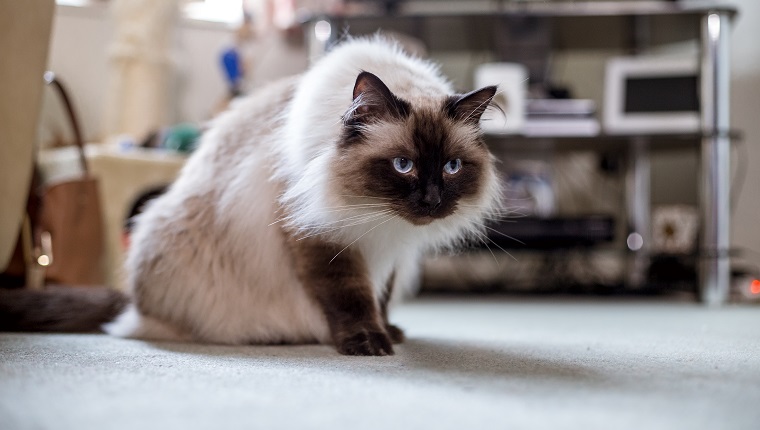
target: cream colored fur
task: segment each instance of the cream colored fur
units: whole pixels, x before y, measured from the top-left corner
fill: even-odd
[[[336,155],[342,116],[351,106],[354,81],[362,70],[378,75],[396,95],[416,105],[435,104],[454,91],[434,65],[405,55],[395,46],[380,39],[351,40],[336,48],[302,77],[278,83],[249,97],[218,119],[169,191],[154,202],[138,220],[126,266],[128,282],[134,292],[136,305],[106,328],[110,333],[121,336],[236,344],[280,342],[330,342],[330,336],[325,319],[296,276],[282,228],[306,234],[313,234],[362,252],[378,298],[383,293],[390,274],[398,271],[397,286],[410,283],[417,275],[416,265],[422,253],[449,246],[478,231],[484,214],[495,209],[500,189],[493,170],[489,170],[484,192],[453,215],[425,226],[415,226],[399,217],[378,217],[367,223],[351,223],[345,218],[364,219],[372,213],[371,209],[335,210],[348,204],[374,202],[370,199],[344,195],[330,168],[340,161]]]

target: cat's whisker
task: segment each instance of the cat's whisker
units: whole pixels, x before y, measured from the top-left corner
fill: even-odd
[[[348,224],[330,228],[325,230],[324,229],[313,232],[306,235],[298,238],[297,241],[303,240],[308,238],[341,230],[346,228],[360,225],[365,224],[371,222],[388,215],[392,214],[392,211],[385,211],[381,213],[376,213],[368,216],[362,219]],[[308,230],[312,230],[321,228],[318,226],[311,227],[307,227]]]
[[[473,222],[481,227],[500,235],[506,238],[514,241],[523,245],[525,245],[526,244],[522,241],[516,238],[506,234],[486,225],[485,224],[485,223],[475,221]]]
[[[484,220],[489,221],[500,223],[515,223],[519,220],[501,218],[495,217],[483,217]]]
[[[523,245],[525,245],[525,243],[518,239],[503,233],[495,229],[485,225],[481,225],[485,228],[491,231],[504,237],[514,241]]]
[[[277,219],[268,225],[269,228],[270,227],[276,224],[280,223],[290,218],[288,217],[284,217]]]
[[[481,237],[478,235],[481,235],[495,246],[511,257],[513,260],[518,261],[514,256],[499,245],[488,236],[488,235],[481,232],[479,233],[475,232],[476,237]],[[474,222],[460,215],[455,215],[461,218],[465,219],[481,227],[489,228],[482,223],[475,221]]]
[[[481,235],[482,234],[476,234],[476,238],[483,244],[492,256],[495,262],[495,263],[500,264],[495,256],[495,255],[491,249],[488,245],[488,243],[484,241]]]
[[[522,218],[526,218],[526,215],[502,215],[497,214],[493,215],[484,215],[480,217],[485,220],[497,222],[515,222]]]
[[[516,262],[518,261],[512,254],[508,252],[503,248],[486,235],[485,238],[505,253],[510,257]]]
[[[330,264],[344,251],[349,247],[355,243],[369,233],[375,229],[393,219],[398,218],[398,215],[393,215],[373,227],[361,235],[342,249],[330,260],[328,264]]]
[[[498,211],[504,211],[509,212],[516,211],[524,209],[523,207],[519,206],[515,206],[511,207],[495,208],[491,210]],[[457,203],[458,206],[474,208],[482,208],[482,206],[480,205],[473,204]]]
[[[503,110],[497,104],[491,105],[492,100],[498,95],[504,92],[503,90],[501,91],[497,90],[494,94],[494,96],[480,103],[476,109],[472,110],[464,120],[465,122],[468,121],[476,114],[480,111],[480,108],[486,105],[486,108],[494,106],[496,110],[497,109],[503,113]]]
[[[336,207],[328,209],[315,210],[311,211],[316,214],[337,214],[343,212],[362,210],[367,210],[380,209],[387,208],[387,205],[381,205],[365,206],[345,207],[341,207],[343,208]]]
[[[387,204],[384,202],[368,202],[364,203],[360,203],[348,204],[333,206],[334,207],[338,207],[355,206],[368,205]],[[356,197],[360,197],[362,196],[358,196]],[[387,199],[390,200],[392,199]]]
[[[307,225],[303,226],[304,229],[318,229],[330,226],[335,224],[349,222],[354,222],[373,217],[377,215],[391,213],[390,209],[386,210],[369,213],[360,214],[332,221],[317,224]]]
[[[364,203],[360,204],[354,204],[337,206],[325,207],[320,209],[324,211],[350,209],[365,208],[369,207],[370,208],[374,207],[387,206],[387,203]]]
[[[385,212],[365,215],[361,218],[351,220],[347,219],[343,219],[322,224],[307,225],[299,228],[299,231],[306,232],[310,232],[305,236],[298,239],[299,240],[318,235],[327,233],[345,228],[363,224],[378,218],[389,213],[388,211],[383,211]],[[344,223],[349,222],[346,224],[334,226],[339,223]]]
[[[321,224],[310,226],[311,227],[317,228],[347,221],[365,218],[365,217],[377,215],[377,214],[390,213],[391,211],[389,208],[384,210],[370,213],[364,213],[351,216],[332,221]]]
[[[339,207],[326,208],[323,210],[315,210],[314,213],[325,214],[343,212],[351,210],[368,209],[373,209],[387,207],[387,204],[368,204],[364,205],[350,205]],[[285,221],[294,219],[294,217],[290,215],[285,216],[281,217],[276,220],[268,225],[269,226]]]
[[[532,197],[503,197],[503,200],[513,202],[519,202],[532,201],[535,199]]]
[[[517,210],[503,209],[501,210],[495,210],[482,216],[482,218],[490,220],[498,221],[503,220],[507,218],[523,218],[529,216]],[[469,208],[480,209],[482,206],[473,205],[459,204],[458,206],[465,208]]]
[[[491,214],[489,215],[493,217],[512,218],[523,218],[528,216],[530,215],[526,214],[519,210],[502,210],[504,211],[499,211]]]
[[[492,217],[489,219],[496,221],[504,220],[502,221],[513,220],[509,222],[514,222],[514,220],[523,218],[527,218],[531,216],[526,214],[520,213],[511,213],[511,214]]]
[[[383,197],[369,196],[359,195],[341,194],[338,196],[344,197],[363,198],[373,199],[386,200],[395,200],[395,199]]]
[[[297,241],[338,231],[346,228],[353,227],[361,225],[377,220],[377,219],[390,214],[380,214],[380,215],[369,217],[368,218],[345,225],[324,229],[306,229],[305,235],[298,238]]]
[[[498,211],[492,211],[489,213],[484,214],[487,216],[494,217],[509,217],[516,216],[523,217],[527,216],[527,215],[517,210],[502,210]]]

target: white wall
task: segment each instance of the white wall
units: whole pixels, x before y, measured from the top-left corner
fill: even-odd
[[[103,4],[95,4],[89,7],[57,6],[54,18],[48,62],[48,69],[54,71],[67,86],[74,105],[79,114],[85,139],[93,141],[100,137],[105,99],[107,68],[106,49],[112,33],[106,20],[107,11]],[[47,91],[46,103],[54,100]]]
[[[222,24],[216,23],[193,22],[186,20],[180,24],[178,31],[177,70],[178,75],[177,96],[177,109],[175,120],[196,122],[208,119],[217,103],[224,97],[227,91],[225,82],[220,64],[220,55],[223,49],[232,45],[232,30]]]
[[[106,101],[105,93],[108,81],[108,47],[112,36],[107,3],[94,2],[86,7],[64,6],[58,4],[54,21],[47,67],[56,72],[69,88],[80,116],[86,139],[92,141],[103,139],[103,124]],[[172,118],[174,122],[189,121],[201,121],[208,118],[214,107],[225,94],[225,84],[219,63],[220,51],[232,43],[232,30],[223,24],[193,21],[182,19],[178,27],[175,59],[177,72],[175,81],[177,98]]]

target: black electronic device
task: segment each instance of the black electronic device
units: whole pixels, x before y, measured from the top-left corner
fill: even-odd
[[[520,249],[564,249],[576,247],[584,247],[611,242],[615,235],[615,221],[612,216],[602,215],[589,215],[591,216],[568,217],[558,217],[545,219],[539,218],[521,218],[490,224],[488,238],[499,246]]]

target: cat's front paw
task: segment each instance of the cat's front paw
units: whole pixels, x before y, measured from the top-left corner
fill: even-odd
[[[362,328],[357,331],[341,338],[336,342],[336,346],[339,353],[346,355],[375,356],[380,356],[393,355],[394,353],[390,337],[384,331],[370,330]]]
[[[392,324],[386,324],[386,330],[393,344],[398,344],[403,343],[405,339],[405,335],[403,330],[397,326]]]

